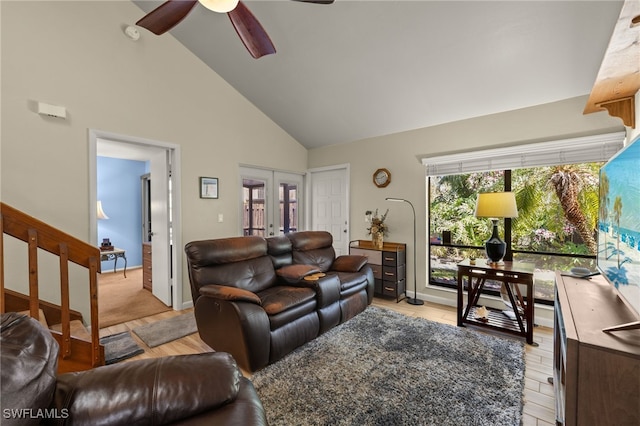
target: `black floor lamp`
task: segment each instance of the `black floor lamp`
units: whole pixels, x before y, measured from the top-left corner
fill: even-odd
[[[407,203],[411,206],[413,213],[413,231],[414,237],[413,252],[414,262],[413,260],[414,278],[414,298],[407,298],[407,303],[414,305],[423,305],[424,301],[417,298],[417,286],[416,263],[416,218],[415,209],[412,203],[408,200],[399,198],[388,197],[384,200],[388,201],[399,202],[403,202]]]

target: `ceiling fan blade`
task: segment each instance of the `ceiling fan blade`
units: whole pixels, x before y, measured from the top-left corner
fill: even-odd
[[[137,25],[147,29],[157,35],[161,35],[172,28],[184,19],[196,4],[198,0],[169,0],[164,3],[140,19],[136,24]]]
[[[334,3],[334,0],[292,0],[295,1],[308,3],[323,4],[330,4]]]
[[[275,54],[276,50],[267,33],[255,17],[243,3],[239,2],[235,9],[229,12],[228,15],[237,33],[250,54],[256,59],[266,55]]]

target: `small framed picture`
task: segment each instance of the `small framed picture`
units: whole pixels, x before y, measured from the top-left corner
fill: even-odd
[[[219,190],[218,187],[218,178],[204,177],[200,177],[200,198],[214,199],[218,199]]]

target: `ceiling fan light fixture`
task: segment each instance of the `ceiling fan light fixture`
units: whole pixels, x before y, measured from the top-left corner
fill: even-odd
[[[198,0],[203,6],[215,12],[222,13],[226,13],[231,11],[236,8],[237,4],[238,4],[239,0]]]

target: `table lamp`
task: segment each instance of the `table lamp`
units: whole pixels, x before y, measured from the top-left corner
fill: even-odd
[[[498,232],[498,219],[503,218],[513,218],[518,216],[515,194],[512,192],[495,192],[493,193],[482,193],[478,194],[475,213],[476,217],[491,218],[493,225],[493,231],[491,236],[485,243],[485,249],[488,260],[487,263],[500,263],[504,257],[506,252],[506,243],[500,239]]]

